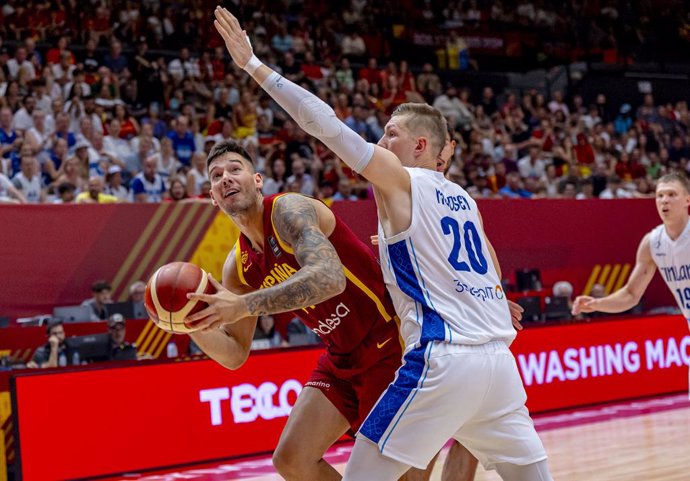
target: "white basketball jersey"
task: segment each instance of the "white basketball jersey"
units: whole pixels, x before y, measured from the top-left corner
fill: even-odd
[[[668,235],[663,224],[658,226],[651,231],[649,240],[651,253],[660,273],[676,300],[686,320],[690,323],[690,223],[689,221],[680,236],[674,242]]]
[[[458,344],[482,344],[495,340],[502,340],[509,344],[515,337],[506,298],[486,244],[475,201],[459,186],[446,180],[442,174],[427,169],[407,168],[411,177],[412,217],[409,230],[386,239],[380,222],[378,227],[380,256],[385,281],[401,321],[401,334],[408,350],[434,340]]]

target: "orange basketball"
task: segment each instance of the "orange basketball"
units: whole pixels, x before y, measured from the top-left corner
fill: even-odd
[[[147,284],[145,296],[145,306],[153,322],[164,330],[176,333],[186,333],[193,332],[183,322],[184,318],[205,308],[207,304],[203,302],[187,299],[187,293],[202,293],[211,294],[215,292],[215,288],[208,280],[206,272],[194,264],[183,262],[173,262],[160,267],[153,275]]]

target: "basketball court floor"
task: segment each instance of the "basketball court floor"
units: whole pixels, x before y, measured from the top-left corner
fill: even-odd
[[[690,401],[686,393],[655,398],[535,416],[535,424],[546,447],[553,477],[557,481],[690,481]],[[135,473],[111,478],[107,480],[168,481],[186,480],[197,481],[228,481],[232,480],[273,481],[281,479],[272,468],[270,456],[256,458],[226,461],[150,473]],[[325,458],[342,472],[353,444],[347,443],[332,448]],[[480,467],[475,481],[500,481],[495,472],[485,472]],[[441,481],[441,459],[431,476],[432,481]],[[445,458],[447,446],[440,456]]]

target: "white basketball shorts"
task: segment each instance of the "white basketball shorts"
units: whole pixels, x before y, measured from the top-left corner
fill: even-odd
[[[513,355],[503,341],[496,341],[477,346],[452,344],[435,341],[407,352],[404,357],[404,363],[398,370],[394,381],[381,396],[361,427],[358,436],[364,436],[378,445],[380,452],[390,458],[424,470],[429,462],[450,438],[455,438],[473,453],[486,469],[492,469],[496,463],[530,464],[546,459],[546,454],[525,405],[526,395]]]

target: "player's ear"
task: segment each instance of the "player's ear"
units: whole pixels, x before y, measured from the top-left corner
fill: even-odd
[[[212,188],[209,192],[209,196],[211,200],[213,206],[218,206],[218,204],[215,199],[214,196],[214,194]]]
[[[415,149],[415,153],[418,155],[422,154],[425,150],[429,148],[428,138],[424,137],[418,137],[416,142]]]
[[[257,189],[261,190],[263,186],[263,178],[261,174],[257,172],[254,176],[255,184],[255,185],[257,188]]]

